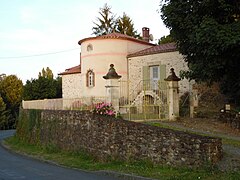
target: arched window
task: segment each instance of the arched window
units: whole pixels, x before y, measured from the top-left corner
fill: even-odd
[[[88,44],[87,49],[88,53],[89,52],[93,50],[93,48],[92,44]]]
[[[94,71],[89,69],[87,72],[86,77],[86,86],[89,87],[94,87],[95,85],[95,73],[93,72]]]

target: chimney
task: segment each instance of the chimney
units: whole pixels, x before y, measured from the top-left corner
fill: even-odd
[[[149,42],[149,33],[150,29],[146,27],[144,27],[143,26],[142,31],[143,40]]]

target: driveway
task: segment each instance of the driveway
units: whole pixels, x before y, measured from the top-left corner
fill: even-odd
[[[106,176],[100,174],[83,171],[65,168],[36,160],[20,155],[11,152],[0,146],[0,180],[116,180],[117,178]],[[5,138],[11,136],[16,132],[13,130],[8,130],[6,131],[0,131],[0,142]]]

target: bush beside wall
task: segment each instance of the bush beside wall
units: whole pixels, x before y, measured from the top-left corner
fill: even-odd
[[[235,112],[222,112],[224,113],[220,113],[219,117],[218,115],[218,120],[222,122],[227,124],[234,129],[236,129],[240,130],[240,114]]]
[[[20,116],[17,128],[17,136],[26,141],[37,144],[39,143],[44,145],[53,144],[64,150],[74,151],[85,150],[89,152],[101,160],[105,160],[109,158],[113,159],[128,160],[150,160],[155,163],[162,164],[192,166],[192,165],[197,166],[207,163],[215,163],[221,159],[222,155],[222,146],[221,139],[195,135],[183,132],[171,130],[144,124],[132,122],[114,118],[109,116],[105,116],[95,115],[87,111],[76,111],[36,110],[22,110]]]

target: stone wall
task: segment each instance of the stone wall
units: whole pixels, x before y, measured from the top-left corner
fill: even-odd
[[[85,86],[86,81],[84,81],[82,82],[81,74],[79,73],[75,73],[77,74],[73,74],[63,75],[62,78],[62,97],[66,99],[73,98],[78,98],[82,97],[82,90],[81,86]]]
[[[171,130],[145,124],[132,122],[105,116],[95,115],[87,111],[57,111],[45,110],[41,111],[31,110],[22,110],[20,114],[20,120],[17,129],[17,136],[30,142],[45,144],[53,144],[65,150],[77,151],[83,149],[89,152],[98,158],[102,160],[110,158],[125,160],[150,160],[155,163],[162,164],[192,166],[198,166],[209,162],[214,164],[222,158],[222,146],[221,139],[202,136]]]

